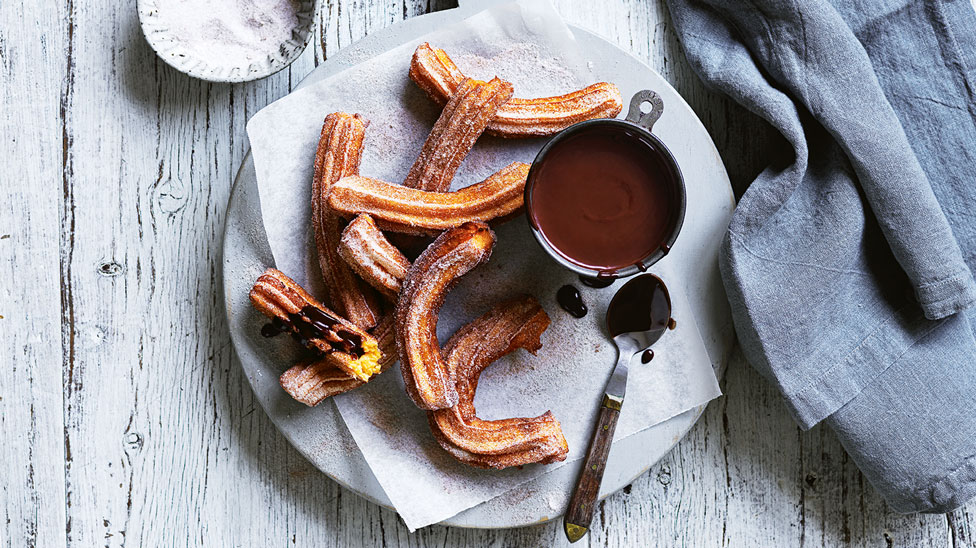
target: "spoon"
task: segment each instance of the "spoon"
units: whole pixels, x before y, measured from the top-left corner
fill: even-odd
[[[608,331],[618,349],[618,359],[610,379],[606,386],[595,431],[564,519],[565,532],[570,542],[575,542],[588,532],[620,410],[624,399],[629,366],[634,357],[641,356],[641,362],[646,363],[653,358],[653,351],[648,349],[669,329],[673,329],[675,324],[671,318],[671,303],[668,291],[663,281],[653,274],[645,274],[632,279],[620,288],[610,302],[606,318]]]

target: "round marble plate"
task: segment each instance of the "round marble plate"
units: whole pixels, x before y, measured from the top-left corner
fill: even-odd
[[[685,277],[688,295],[715,371],[721,376],[734,339],[728,306],[718,271],[718,249],[735,204],[727,173],[712,140],[690,107],[661,76],[635,57],[588,31],[572,28],[576,38],[593,63],[596,79],[615,82],[627,98],[640,89],[650,88],[660,93],[669,110],[654,129],[673,151],[688,185],[688,209],[682,234],[670,257],[677,272]],[[255,338],[245,330],[255,326],[247,295],[256,274],[274,263],[263,228],[253,163],[249,154],[242,165],[228,205],[224,238],[222,279],[228,321],[235,350],[261,405],[289,441],[318,468],[344,486],[379,505],[392,506],[370,470],[330,400],[310,409],[290,399],[278,385],[278,377],[286,365],[266,362]],[[447,525],[484,528],[505,528],[535,524],[561,515],[582,461],[569,464],[442,522]],[[704,405],[613,444],[600,494],[602,498],[626,486],[664,456],[689,431],[704,409]],[[303,87],[419,36],[470,15],[480,7],[465,3],[459,8],[414,18],[366,37],[329,58],[302,82]]]

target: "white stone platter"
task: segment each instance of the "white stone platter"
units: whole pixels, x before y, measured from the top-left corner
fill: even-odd
[[[616,82],[627,103],[634,92],[651,88],[661,94],[667,109],[654,131],[667,143],[682,170],[688,189],[688,207],[681,235],[668,258],[676,272],[685,277],[688,295],[715,371],[722,376],[734,338],[728,306],[718,271],[718,250],[735,203],[727,173],[711,138],[691,108],[659,74],[636,58],[595,34],[573,27],[573,31],[584,52],[592,61],[596,79]],[[269,362],[256,329],[259,321],[246,296],[257,274],[273,262],[262,223],[254,167],[249,153],[241,165],[228,206],[223,246],[222,277],[227,317],[236,353],[261,405],[286,438],[319,469],[347,488],[380,505],[392,507],[330,400],[310,409],[291,400],[279,386],[278,377],[286,365]],[[442,522],[447,525],[481,528],[503,528],[529,525],[560,516],[582,461],[576,461]],[[600,493],[601,498],[619,490],[649,469],[691,429],[704,409],[704,405],[613,444]],[[484,7],[482,3],[471,2],[454,9],[413,18],[373,34],[335,54],[309,74],[299,87],[306,86],[444,25],[454,23]],[[553,496],[553,485],[566,487]]]

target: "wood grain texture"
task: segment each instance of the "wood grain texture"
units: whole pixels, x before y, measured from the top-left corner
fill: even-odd
[[[224,210],[236,171],[247,150],[245,121],[263,106],[289,92],[319,62],[362,36],[408,17],[454,6],[450,0],[324,0],[315,41],[291,67],[262,81],[235,85],[202,83],[173,70],[155,56],[141,36],[134,4],[104,0],[43,2],[0,1],[0,130],[0,292],[0,413],[2,546],[236,546],[271,545],[453,547],[565,545],[560,521],[517,530],[481,531],[432,526],[410,535],[394,513],[363,500],[316,471],[281,436],[258,405],[230,350],[217,272]],[[776,393],[737,355],[729,366],[724,386],[727,396],[713,403],[691,433],[665,459],[632,485],[598,505],[591,534],[580,543],[592,546],[976,546],[976,503],[948,515],[903,516],[892,513],[862,477],[830,431],[819,427],[804,433],[795,426]],[[762,167],[770,148],[780,146],[764,124],[724,98],[707,91],[687,67],[661,2],[641,0],[555,0],[556,7],[570,22],[602,34],[655,67],[684,95],[713,135],[738,192]]]
[[[620,414],[620,403],[615,401],[616,407],[607,406],[608,399],[604,398],[586,456],[574,489],[569,501],[564,518],[565,531],[571,542],[575,542],[580,535],[572,530],[571,526],[590,528],[594,512],[594,504],[597,500],[617,422]]]
[[[4,106],[0,119],[0,285],[0,485],[0,546],[61,546],[65,543],[64,424],[62,409],[62,376],[75,340],[62,340],[61,324],[71,314],[62,307],[66,291],[58,277],[62,195],[72,184],[71,168],[62,159],[70,140],[62,101],[70,92],[69,68],[73,59],[69,45],[71,5],[1,2],[0,7],[0,101]]]

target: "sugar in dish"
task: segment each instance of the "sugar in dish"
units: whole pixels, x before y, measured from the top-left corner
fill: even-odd
[[[254,62],[266,56],[291,37],[292,31],[298,27],[299,2],[288,0],[159,0],[160,16],[168,22],[173,37],[186,45],[194,54],[221,64],[234,64],[243,60],[248,63]]]
[[[162,59],[182,71],[199,78],[215,81],[245,81],[261,78],[285,67],[301,53],[310,38],[314,19],[315,3],[310,0],[139,0],[140,17],[146,38]]]

